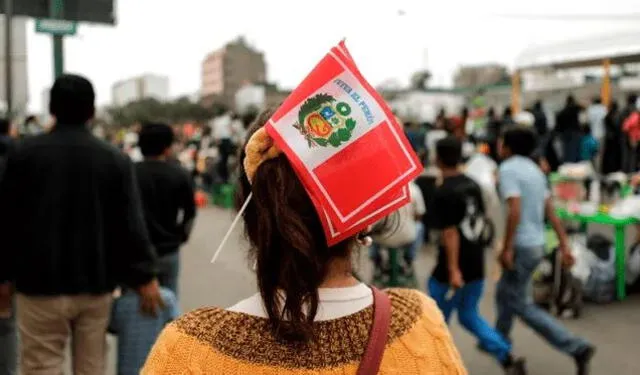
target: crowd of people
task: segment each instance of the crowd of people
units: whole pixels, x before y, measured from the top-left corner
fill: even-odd
[[[513,355],[510,335],[514,318],[518,317],[555,347],[575,359],[579,374],[586,374],[596,348],[586,340],[569,332],[545,311],[534,304],[530,285],[534,272],[545,257],[545,225],[550,225],[556,232],[564,265],[571,268],[574,261],[562,223],[556,218],[546,176],[565,163],[589,162],[597,173],[634,172],[638,170],[637,160],[638,130],[640,126],[640,115],[637,95],[631,94],[627,97],[625,109],[619,112],[616,101],[607,109],[597,97],[588,105],[582,105],[569,95],[564,106],[550,122],[541,100],[514,116],[508,107],[499,118],[493,108],[480,112],[482,127],[479,132],[475,124],[479,120],[464,109],[459,116],[446,116],[443,109],[432,124],[405,123],[405,133],[410,144],[427,165],[436,164],[438,187],[427,196],[418,189],[412,189],[412,203],[398,213],[399,222],[393,230],[375,234],[370,252],[374,267],[374,280],[386,280],[379,276],[389,268],[382,263],[381,248],[401,250],[404,255],[400,270],[406,275],[412,275],[416,249],[421,247],[430,230],[439,232],[437,265],[427,283],[426,289],[442,311],[447,322],[455,310],[462,326],[478,339],[480,348],[494,356],[503,366],[507,374],[526,374],[525,359]],[[499,164],[496,189],[503,199],[506,215],[504,237],[500,239],[500,259],[503,270],[496,292],[497,320],[492,328],[479,314],[479,303],[484,287],[484,249],[491,245],[495,231],[482,189],[476,181],[464,174],[462,166],[476,152],[483,152]],[[435,141],[429,136],[438,134]]]
[[[379,368],[382,373],[460,375],[468,372],[446,326],[455,311],[462,326],[479,340],[478,347],[493,356],[508,375],[526,375],[525,359],[513,352],[511,331],[516,317],[576,362],[577,375],[587,375],[596,346],[571,332],[532,302],[530,284],[533,272],[544,256],[544,226],[548,222],[558,235],[563,262],[569,268],[574,261],[562,223],[556,218],[543,169],[587,159],[605,173],[614,145],[626,144],[616,168],[637,168],[632,132],[636,98],[630,95],[627,108],[619,113],[614,103],[608,112],[598,100],[584,109],[570,96],[551,129],[541,102],[514,116],[507,109],[499,119],[493,109],[484,113],[484,129],[478,130],[476,112],[449,117],[441,111],[431,128],[446,133],[433,143],[422,126],[406,123],[406,137],[425,162],[430,151],[441,180],[431,195],[424,195],[415,183],[410,184],[411,203],[376,226],[329,247],[315,206],[286,156],[268,146],[273,143],[263,127],[273,112],[261,112],[251,124],[227,112],[208,125],[180,132],[166,123],[142,123],[110,144],[93,135],[87,127],[95,112],[93,87],[87,79],[72,74],[59,77],[51,88],[50,111],[56,122],[46,134],[30,135],[16,143],[10,136],[10,122],[0,120],[0,233],[3,239],[0,266],[0,374],[16,375],[18,358],[22,375],[61,373],[67,341],[71,337],[73,374],[104,374],[106,332],[118,334],[118,374],[222,373],[227,374],[280,373],[372,373]],[[180,248],[188,241],[196,215],[195,184],[229,184],[238,178],[237,203],[250,199],[242,216],[255,268],[259,292],[227,309],[204,308],[179,316]],[[484,251],[493,239],[480,185],[461,171],[462,165],[479,143],[486,144],[488,154],[499,162],[497,189],[505,202],[506,220],[499,256],[503,271],[496,288],[496,323],[492,327],[478,312],[485,284]],[[381,247],[403,249],[406,272],[410,272],[428,228],[439,232],[437,263],[425,286],[431,298],[417,290],[392,289],[381,292],[356,278],[351,260],[358,249],[370,247],[370,253],[379,270]],[[201,158],[212,160],[209,177],[198,164]]]
[[[623,107],[614,99],[607,108],[600,97],[593,98],[590,104],[578,102],[572,94],[567,97],[563,108],[554,114],[550,114],[541,100],[534,102],[530,107],[514,116],[510,107],[505,108],[500,117],[494,108],[481,109],[482,125],[480,133],[474,127],[474,119],[469,110],[463,109],[459,115],[447,116],[444,110],[440,111],[434,122],[421,124],[405,122],[405,132],[413,147],[420,155],[425,155],[429,146],[427,134],[435,130],[445,130],[465,143],[484,143],[489,147],[488,152],[495,160],[499,160],[497,153],[497,141],[501,133],[507,128],[516,124],[531,127],[539,137],[537,154],[544,159],[551,171],[556,171],[561,164],[591,161],[597,172],[607,174],[616,172],[633,173],[639,169],[638,144],[639,140],[635,131],[640,125],[637,113],[640,108],[640,98],[632,93],[626,97]],[[464,157],[468,156],[470,147],[463,151]]]

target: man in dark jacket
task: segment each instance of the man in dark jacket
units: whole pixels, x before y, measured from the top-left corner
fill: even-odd
[[[544,111],[542,102],[539,100],[535,102],[531,112],[534,116],[535,121],[534,126],[537,132],[539,137],[546,135],[548,128],[548,123],[546,115]]]
[[[567,96],[565,107],[557,114],[555,130],[560,136],[563,144],[563,162],[568,163],[575,163],[580,161],[580,148],[582,133],[580,130],[580,125],[579,116],[582,109],[576,102],[573,96]]]
[[[17,339],[15,319],[15,315],[12,306],[7,305],[0,309],[0,375],[13,375],[17,374]],[[10,136],[10,121],[6,119],[0,119],[0,180],[3,173],[6,162],[7,155],[13,144],[13,140]],[[0,285],[0,299],[4,299],[8,301],[11,297],[11,289],[9,285]]]
[[[638,169],[638,146],[632,143],[626,132],[623,132],[622,137],[622,155],[623,171],[626,173],[635,173]],[[627,101],[626,105],[623,109],[618,120],[618,129],[623,129],[625,120],[634,112],[637,110],[636,106],[637,98],[638,98],[636,94],[629,94],[627,97]]]
[[[0,252],[0,285],[13,285],[16,292],[16,310],[21,339],[20,344],[21,371],[23,375],[61,373],[66,343],[71,334],[74,374],[100,374],[104,372],[106,347],[105,338],[114,287],[122,283],[136,289],[141,296],[143,312],[154,313],[162,303],[155,273],[156,256],[145,227],[132,163],[125,155],[92,135],[86,125],[94,115],[95,96],[91,83],[83,77],[64,74],[55,81],[50,94],[50,111],[56,120],[54,128],[50,133],[28,138],[14,148],[8,157],[4,176],[0,184],[0,237],[4,240]],[[6,297],[0,299],[0,309],[9,303]]]
[[[196,209],[194,197],[195,193],[191,177],[181,165],[173,163],[169,159],[173,153],[174,133],[170,126],[162,123],[146,123],[141,129],[138,143],[144,157],[143,161],[136,163],[136,172],[138,184],[143,204],[144,215],[149,235],[159,257],[158,268],[158,278],[161,285],[169,289],[178,297],[178,284],[180,263],[179,258],[179,249],[189,238],[196,214]]]

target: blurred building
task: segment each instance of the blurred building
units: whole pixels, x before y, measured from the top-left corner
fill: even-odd
[[[160,101],[165,101],[169,99],[169,78],[161,75],[147,74],[117,82],[112,87],[112,104],[116,106],[122,106],[134,101],[150,98],[156,99]]]
[[[610,99],[622,103],[628,94],[640,91],[640,29],[630,31],[623,31],[574,40],[567,40],[553,44],[532,46],[526,49],[517,57],[515,66],[521,73],[522,89],[521,104],[524,109],[536,100],[543,100],[550,113],[554,113],[563,108],[567,95],[571,94],[583,105],[588,105],[594,97],[600,97],[605,91]],[[609,68],[604,68],[607,61]]]
[[[14,17],[12,20],[12,76],[12,90],[13,110],[15,114],[25,114],[27,109],[29,95],[28,94],[27,53],[27,36],[26,27],[27,19],[23,17]],[[4,113],[6,107],[5,54],[4,17],[0,15],[0,110]]]
[[[235,95],[235,109],[238,113],[243,114],[255,109],[260,110],[267,108],[274,108],[279,106],[291,92],[286,90],[281,90],[274,84],[262,83],[264,84],[247,84],[238,89]]]
[[[465,103],[465,96],[453,90],[433,88],[419,90],[415,89],[398,92],[393,92],[392,99],[388,99],[388,103],[394,112],[405,121],[424,123],[433,123],[439,111],[443,108],[448,116],[460,113]]]
[[[454,75],[454,86],[457,88],[470,88],[480,86],[494,85],[511,81],[510,80],[510,76],[506,66],[498,64],[484,64],[480,65],[461,66]]]
[[[230,107],[234,107],[235,97],[238,90],[247,84],[265,83],[266,79],[266,65],[263,53],[249,46],[244,39],[240,37],[234,41],[227,44],[222,48],[207,55],[202,64],[201,91],[201,98],[205,105],[210,104],[216,100]]]

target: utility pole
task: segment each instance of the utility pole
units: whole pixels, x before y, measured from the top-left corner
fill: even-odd
[[[10,120],[12,116],[13,109],[12,94],[13,96],[12,79],[12,56],[13,51],[12,44],[12,30],[13,4],[13,0],[4,0],[5,10],[5,83],[6,117]]]
[[[64,60],[63,39],[63,35],[54,34],[52,35],[53,47],[53,56],[54,76],[54,80],[64,73]],[[50,17],[53,19],[63,19],[64,0],[50,0]]]

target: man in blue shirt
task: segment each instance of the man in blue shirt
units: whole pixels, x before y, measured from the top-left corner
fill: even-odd
[[[590,361],[596,349],[588,342],[570,333],[563,325],[533,303],[531,284],[532,274],[544,256],[544,222],[546,217],[558,235],[560,242],[560,249],[566,266],[571,266],[574,261],[563,226],[555,215],[553,205],[547,187],[546,177],[530,157],[536,146],[536,136],[529,128],[513,127],[505,132],[499,142],[499,154],[504,160],[499,169],[499,190],[507,205],[507,216],[504,243],[500,258],[504,270],[497,287],[497,319],[496,328],[505,337],[509,338],[515,316],[520,317],[524,323],[546,339],[551,345],[574,358],[578,369],[578,375],[587,375]]]

